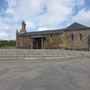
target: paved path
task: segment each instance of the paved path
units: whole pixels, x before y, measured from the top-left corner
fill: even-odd
[[[88,58],[84,58],[82,59],[72,59],[50,60],[10,60],[0,61],[0,90],[90,90],[90,59]]]

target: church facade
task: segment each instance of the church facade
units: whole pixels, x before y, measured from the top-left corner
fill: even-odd
[[[75,22],[76,23],[71,24],[71,25],[64,29],[50,30],[43,31],[29,32],[26,31],[26,25],[24,21],[22,23],[22,28],[19,33],[17,30],[16,35],[16,48],[23,49],[61,49],[76,50],[89,50],[90,48],[90,28],[88,27]]]

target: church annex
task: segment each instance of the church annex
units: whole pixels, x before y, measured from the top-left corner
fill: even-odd
[[[89,50],[90,46],[90,28],[86,26],[82,25],[78,23],[76,23],[76,22],[64,29],[52,30],[41,31],[31,32],[27,32],[26,29],[26,25],[24,21],[22,23],[22,27],[19,33],[17,30],[16,35],[16,48],[27,49],[62,49],[77,50]]]

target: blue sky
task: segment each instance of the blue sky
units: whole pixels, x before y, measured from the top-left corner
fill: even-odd
[[[2,39],[6,40],[10,40],[14,39],[15,41],[16,36],[15,36],[17,28],[20,32],[21,27],[21,23],[24,19],[27,25],[27,30],[28,32],[33,31],[38,31],[49,30],[53,29],[64,28],[73,23],[73,22],[77,22],[85,25],[90,26],[90,0],[0,0],[0,37],[1,41]]]

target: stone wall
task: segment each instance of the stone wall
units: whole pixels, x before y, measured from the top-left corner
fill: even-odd
[[[44,40],[44,48],[47,49],[56,49],[61,48],[59,49],[63,48],[64,43],[63,39],[64,41],[63,35],[64,37],[63,33],[59,34],[61,33],[57,34],[53,34],[49,35],[42,35],[47,38]]]
[[[40,35],[43,36],[47,39],[44,39],[43,45],[44,43],[44,49],[69,49],[73,50],[71,49],[78,50],[88,50],[88,49],[90,46],[88,43],[88,35],[90,35],[90,30],[86,29],[86,30],[81,29],[83,30],[66,30],[62,33],[54,34],[44,34]],[[27,36],[17,35],[17,42],[16,40],[17,46],[16,44],[17,48],[30,48],[31,50],[31,41],[32,43],[31,37],[33,36]],[[82,39],[80,39],[80,33],[82,35]],[[72,33],[73,35],[74,40],[72,40]]]
[[[25,49],[31,48],[31,40],[29,36],[20,36],[20,48],[27,48]]]
[[[80,50],[87,50],[88,48],[88,39],[87,30],[68,30],[64,32],[64,39],[65,45],[65,49],[69,49]],[[82,39],[80,39],[80,33],[82,35]],[[73,34],[73,38],[72,40],[72,36]]]
[[[31,48],[31,40],[29,36],[24,36],[18,35],[17,38],[16,44],[17,48],[21,48],[19,49],[23,48],[21,49],[27,49]]]
[[[16,48],[20,48],[20,44],[19,33],[16,33]]]
[[[65,34],[46,34],[48,35],[44,34],[46,35],[41,35],[43,36],[47,39],[44,39],[43,45],[44,43],[44,49],[54,49],[61,48],[59,49],[63,48],[64,44],[64,40],[63,42],[64,38],[63,39],[64,35]],[[18,40],[17,44],[18,42],[17,46],[20,48],[31,48],[31,37],[33,36],[24,36],[18,35],[17,42]]]

